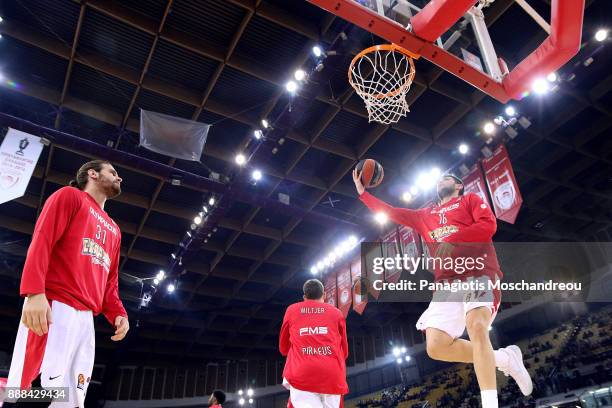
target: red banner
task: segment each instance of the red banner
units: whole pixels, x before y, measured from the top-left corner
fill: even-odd
[[[356,257],[350,264],[350,269],[353,285],[353,310],[359,314],[363,314],[368,302],[367,293],[365,287],[363,290],[361,287],[362,282],[361,279],[361,258],[359,253]]]
[[[414,229],[402,225],[399,229],[399,240],[402,253],[404,256],[408,256],[410,258],[416,258],[421,256],[420,243],[420,238]],[[411,273],[415,272],[411,262],[407,262],[408,266],[407,272]]]
[[[352,304],[351,279],[351,275],[350,264],[347,262],[343,262],[342,265],[337,268],[338,307],[346,318],[350,310]]]
[[[394,229],[382,238],[383,257],[388,258],[394,258],[400,254],[399,249],[397,235],[397,228],[392,228]],[[385,269],[385,281],[387,282],[396,283],[400,278],[402,270],[395,267],[391,269]]]
[[[325,298],[325,302],[334,306],[337,306],[337,294],[336,275],[336,271],[328,271],[326,276],[324,280]]]
[[[464,187],[464,193],[470,192],[478,194],[484,202],[488,204],[491,208],[491,204],[489,201],[488,195],[486,191],[487,187],[482,172],[478,163],[476,163],[469,171],[467,175],[463,177]]]
[[[8,378],[2,377],[0,377],[0,395],[2,395],[4,393]],[[0,407],[4,406],[3,405],[3,403],[0,399]]]
[[[507,151],[504,145],[500,145],[494,152],[492,157],[482,160],[483,168],[488,185],[489,191],[493,202],[493,206],[497,218],[512,224],[515,222],[523,201],[514,174]]]

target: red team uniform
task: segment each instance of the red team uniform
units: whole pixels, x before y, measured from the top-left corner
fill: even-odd
[[[279,348],[282,355],[287,357],[283,373],[284,382],[291,391],[291,401],[294,406],[300,406],[299,398],[304,398],[304,403],[315,394],[319,394],[323,399],[326,395],[333,397],[334,401],[328,405],[338,407],[342,395],[348,392],[345,361],[348,356],[348,348],[345,318],[340,310],[329,304],[312,300],[308,300],[288,306],[283,321],[279,341]]]
[[[24,267],[20,290],[22,296],[44,293],[51,304],[52,322],[46,335],[38,336],[20,324],[12,360],[7,387],[27,388],[40,373],[43,387],[67,387],[76,394],[77,402],[81,407],[93,368],[95,341],[93,316],[102,313],[113,326],[117,316],[128,316],[118,295],[118,269],[120,250],[121,234],[118,226],[88,193],[72,187],[65,187],[52,194],[46,202],[36,224]]]
[[[360,200],[372,211],[386,213],[389,218],[396,223],[415,229],[426,243],[430,253],[433,257],[440,243],[447,242],[455,245],[450,257],[482,257],[484,268],[471,267],[459,274],[454,268],[434,268],[435,282],[445,282],[477,280],[488,280],[495,281],[503,277],[492,242],[492,238],[496,231],[496,219],[488,205],[475,193],[468,193],[452,199],[443,205],[434,205],[416,210],[393,207],[364,191],[360,196]],[[486,306],[490,308],[493,320],[497,312],[501,298],[499,290],[481,292],[474,299],[474,294],[464,291],[451,298],[437,299],[436,292],[429,307],[417,322],[417,329],[422,330],[431,327],[445,331],[454,338],[462,336],[465,327],[465,314],[476,307]]]

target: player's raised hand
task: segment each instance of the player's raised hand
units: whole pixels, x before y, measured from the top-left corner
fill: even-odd
[[[356,168],[355,168],[352,173],[353,180],[355,184],[356,189],[359,195],[364,194],[362,193],[366,190],[361,180],[361,172],[358,172]]]
[[[22,312],[22,322],[27,328],[39,336],[48,333],[49,326],[51,323],[51,308],[44,293],[39,294],[34,294],[28,296]]]

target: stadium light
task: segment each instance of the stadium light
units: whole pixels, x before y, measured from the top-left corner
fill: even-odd
[[[200,225],[202,221],[202,218],[200,216],[196,216],[194,219],[194,223],[197,225]]]
[[[245,400],[244,398],[240,398],[239,401],[239,405],[244,405],[245,401]]]
[[[241,396],[243,395],[243,391],[241,388],[238,392],[238,395]]]
[[[248,400],[249,404],[253,404],[253,399],[251,398]]]
[[[602,42],[607,39],[608,35],[608,30],[604,29],[600,29],[596,32],[595,36],[595,40],[599,42]]]
[[[386,213],[382,212],[379,212],[375,214],[375,219],[378,224],[383,225],[388,221],[388,217]]]
[[[400,355],[401,351],[399,347],[394,347],[392,351],[394,356],[397,357]]]
[[[407,191],[402,194],[402,199],[403,201],[408,203],[412,201],[413,197],[411,193],[408,191]]]
[[[402,354],[405,354],[407,351],[406,347],[402,347],[400,351],[401,351]]]
[[[483,127],[483,131],[487,134],[493,134],[495,130],[495,125],[491,122],[486,122]]]
[[[408,362],[411,360],[411,356],[407,355],[406,357],[405,355],[405,361]]]
[[[257,129],[255,130],[254,131],[254,135],[255,139],[259,140],[263,137],[263,133],[262,130],[258,129]]]
[[[164,270],[160,270],[156,276],[156,280],[157,278],[160,282],[161,281],[165,278],[166,274],[165,276],[165,272]]]
[[[250,387],[247,391],[247,395],[250,397],[253,396],[254,392],[252,388],[251,390]]]
[[[556,73],[555,72],[551,72],[551,73],[547,75],[547,80],[550,82],[556,82],[558,78]]]
[[[356,236],[354,235],[350,235],[348,239],[348,243],[350,244],[351,248],[357,245],[358,244],[358,240]]]
[[[396,360],[398,365],[399,363],[401,365],[403,360],[400,358],[399,358]]]
[[[261,180],[262,176],[262,174],[260,170],[254,170],[252,173],[252,178],[256,181],[257,181]]]
[[[261,120],[261,125],[262,123],[263,128],[267,129],[269,127],[269,123],[267,119],[266,120],[265,118]]]
[[[285,86],[287,91],[291,93],[295,93],[297,91],[298,87],[297,83],[295,81],[291,80],[292,81],[288,81]]]
[[[425,191],[426,191],[433,187],[436,182],[436,177],[433,177],[433,176],[431,172],[421,172],[417,178],[416,183],[419,189]]]
[[[468,153],[469,149],[469,148],[467,144],[460,144],[458,148],[459,153],[464,155]]]
[[[313,54],[317,57],[321,57],[323,55],[323,51],[320,46],[314,46],[312,49]]]
[[[236,155],[235,160],[236,163],[241,166],[245,164],[246,162],[246,157],[242,154],[241,153]]]
[[[159,279],[155,278],[153,281],[154,285],[158,285],[160,281]]]
[[[304,70],[300,69],[297,69],[294,74],[294,78],[298,81],[303,81],[306,77],[306,73]]]
[[[410,188],[410,192],[413,196],[418,194],[418,190],[419,191],[417,187],[415,186],[411,186]]]
[[[176,254],[175,253],[171,253],[171,255],[172,259],[176,259]]]
[[[317,266],[318,270],[322,270],[323,269],[325,265],[324,265],[323,261],[318,261],[316,265],[316,268]]]
[[[537,94],[541,95],[545,94],[549,91],[550,87],[549,83],[546,79],[538,78],[533,82],[532,87],[533,91]]]
[[[169,284],[167,287],[168,294],[169,293],[173,293],[175,290],[176,289],[174,284]]]
[[[200,216],[203,216],[203,214],[204,213],[209,213],[208,212],[208,208],[205,206],[202,207],[203,213],[200,212]]]
[[[318,269],[316,265],[314,266],[312,266],[310,270],[312,275],[316,275],[318,273]]]
[[[213,197],[211,197],[208,202],[209,205],[212,206],[215,204],[215,198]]]
[[[514,107],[512,106],[508,106],[507,108],[506,106],[505,112],[507,116],[512,117],[516,115],[516,111]]]

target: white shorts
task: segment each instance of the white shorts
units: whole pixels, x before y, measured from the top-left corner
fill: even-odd
[[[284,377],[283,380],[283,385],[290,390],[289,406],[295,408],[340,408],[341,395],[315,393],[299,390],[290,385]]]
[[[49,407],[84,407],[85,396],[91,377],[93,369],[95,348],[95,335],[92,311],[79,311],[67,305],[57,301],[51,301],[52,322],[46,335],[38,336],[26,328],[24,324],[20,323],[14,348],[7,386],[24,389],[30,387],[33,380],[40,374],[42,387],[67,387],[70,402],[53,402]]]
[[[481,307],[488,307],[491,311],[491,325],[495,318],[501,301],[501,295],[499,290],[486,290],[482,291],[464,290],[460,290],[454,293],[446,291],[435,291],[429,306],[420,317],[416,324],[418,330],[424,331],[428,328],[433,328],[444,331],[453,338],[458,338],[462,336],[466,327],[466,316],[469,311]],[[477,278],[468,278],[465,282],[475,282],[486,283],[490,279],[484,276]]]

